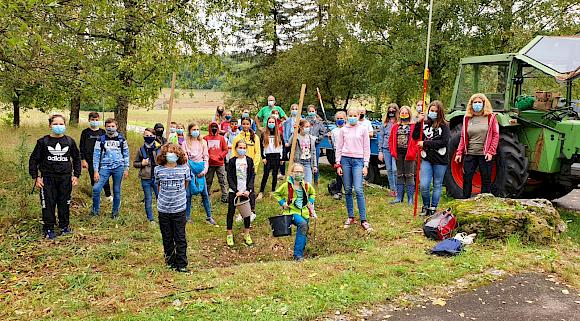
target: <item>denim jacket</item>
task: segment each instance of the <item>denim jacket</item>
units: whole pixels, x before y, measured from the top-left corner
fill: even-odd
[[[379,138],[379,145],[378,143],[379,153],[380,153],[384,151],[389,151],[389,139],[391,131],[393,125],[390,121],[385,124],[384,122],[381,126],[378,140]]]
[[[128,170],[130,163],[130,154],[128,144],[125,138],[122,145],[118,138],[120,136],[110,137],[105,135],[104,151],[101,150],[101,141],[99,140],[95,143],[93,155],[93,167],[96,172],[99,172],[99,168],[114,169],[123,166],[125,170]]]

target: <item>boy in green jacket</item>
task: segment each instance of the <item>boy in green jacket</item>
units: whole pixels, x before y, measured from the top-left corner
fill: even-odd
[[[309,184],[304,182],[304,166],[295,163],[290,170],[290,175],[286,184],[282,184],[274,193],[274,196],[284,211],[283,215],[292,215],[292,223],[297,226],[296,237],[293,256],[295,261],[302,261],[304,258],[304,251],[306,244],[310,217],[317,218],[313,207],[316,193],[314,188]]]

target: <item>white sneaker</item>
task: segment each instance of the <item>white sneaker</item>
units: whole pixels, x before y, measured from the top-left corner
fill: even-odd
[[[241,222],[243,220],[243,216],[242,218],[241,214],[238,214],[238,215],[235,220],[237,222]]]
[[[111,203],[113,202],[113,196],[112,195],[104,198],[106,199],[106,200]]]
[[[250,216],[250,221],[253,222],[255,220],[256,216],[255,212],[254,214],[253,212]]]

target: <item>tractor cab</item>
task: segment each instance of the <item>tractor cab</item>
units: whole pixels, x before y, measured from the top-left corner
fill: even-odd
[[[559,197],[577,187],[580,180],[580,117],[580,86],[575,82],[580,76],[580,36],[555,37],[551,36],[538,36],[518,52],[465,58],[461,59],[450,104],[451,111],[447,116],[452,132],[450,161],[457,148],[458,137],[469,98],[475,93],[484,93],[491,103],[500,125],[500,144],[494,162],[492,192],[498,196],[516,197],[527,191],[537,196],[551,198]],[[460,196],[462,166],[451,161],[446,180],[448,192],[455,197]],[[481,187],[477,175],[474,181],[475,193]]]

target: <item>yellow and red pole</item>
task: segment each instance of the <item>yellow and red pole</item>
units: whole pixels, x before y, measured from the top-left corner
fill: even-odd
[[[433,8],[433,0],[430,0],[429,9],[428,27],[427,38],[426,50],[425,67],[423,77],[423,84],[422,103],[423,113],[427,107],[428,108],[426,101],[427,97],[428,80],[430,75],[429,66],[430,36],[431,38],[431,27]],[[415,179],[415,187],[413,213],[414,217],[417,217],[418,198],[420,183],[420,172],[421,162],[422,158],[420,152],[417,156]],[[420,134],[419,141],[423,140],[423,119],[419,124],[415,124],[420,126]]]

